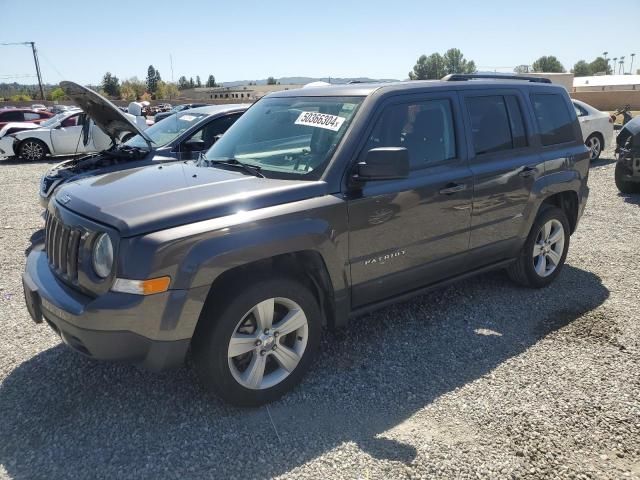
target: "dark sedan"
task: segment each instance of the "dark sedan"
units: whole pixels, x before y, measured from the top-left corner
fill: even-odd
[[[54,114],[44,111],[38,111],[30,109],[22,109],[17,108],[11,109],[0,110],[0,128],[4,127],[6,124],[14,122],[27,122],[39,124],[39,123],[52,117]]]

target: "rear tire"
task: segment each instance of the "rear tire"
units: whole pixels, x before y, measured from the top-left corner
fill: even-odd
[[[18,154],[19,158],[29,161],[39,161],[45,158],[48,150],[46,144],[40,140],[31,138],[28,138],[21,142],[18,150]]]
[[[320,341],[322,318],[316,299],[309,289],[301,283],[288,277],[273,277],[255,281],[248,285],[234,283],[242,289],[238,293],[231,288],[210,297],[206,303],[193,339],[193,357],[195,368],[204,386],[231,404],[242,406],[258,406],[275,400],[290,390],[299,382],[310,365]]]
[[[603,143],[602,138],[599,134],[595,133],[590,135],[585,142],[585,144],[590,151],[590,161],[596,160],[600,157],[603,147]]]
[[[623,179],[625,174],[624,167],[617,161],[615,169],[615,182],[618,189],[621,193],[627,194],[631,194],[640,193],[640,182],[634,182]]]
[[[569,224],[564,211],[556,207],[549,207],[539,212],[536,219],[516,261],[508,269],[508,274],[513,281],[521,285],[534,288],[542,288],[552,283],[559,274],[564,265],[569,246],[570,232]]]

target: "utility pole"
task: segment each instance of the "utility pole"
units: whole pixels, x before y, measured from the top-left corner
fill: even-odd
[[[0,46],[21,45],[30,45],[32,49],[36,70],[39,86],[39,88],[42,100],[46,100],[45,99],[40,68],[39,63],[37,55],[37,51],[35,47],[35,42],[12,42],[8,43],[0,43]]]
[[[35,42],[28,42],[31,46],[32,50],[35,64],[36,70],[39,86],[41,97],[41,98],[44,102],[45,98],[43,87],[41,74],[40,70],[39,61],[37,55],[37,51],[35,46]]]

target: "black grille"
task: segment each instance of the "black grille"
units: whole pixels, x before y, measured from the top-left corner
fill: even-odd
[[[60,220],[50,213],[47,216],[45,228],[45,246],[49,264],[56,273],[66,279],[73,282],[77,281],[78,275],[78,258],[82,231],[65,226]]]

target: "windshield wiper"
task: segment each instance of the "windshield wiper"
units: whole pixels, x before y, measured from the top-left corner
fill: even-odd
[[[229,158],[214,160],[204,159],[207,163],[216,164],[239,168],[245,171],[250,174],[260,178],[265,178],[265,175],[261,173],[261,167],[255,165],[251,165],[243,163],[238,160],[234,157]]]

